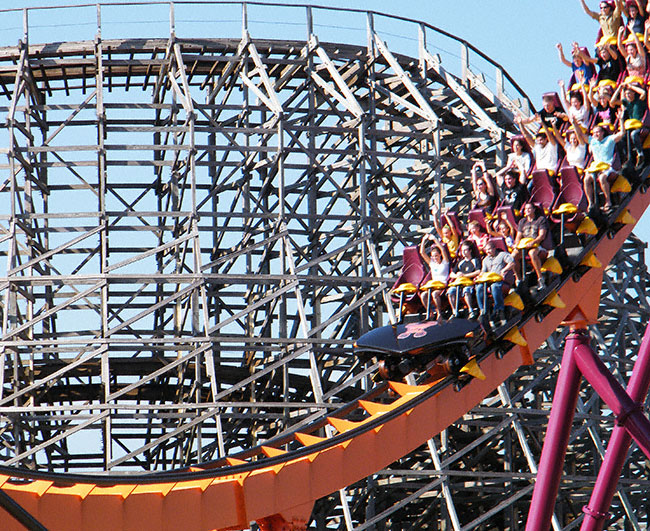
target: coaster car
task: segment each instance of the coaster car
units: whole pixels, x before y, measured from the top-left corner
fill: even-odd
[[[456,318],[446,321],[427,321],[385,326],[366,333],[355,342],[355,353],[362,358],[376,357],[379,361],[379,376],[388,380],[401,381],[405,376],[414,371],[422,372],[427,371],[438,374],[460,376],[461,370],[465,368],[480,344],[485,338],[485,333],[479,321]]]

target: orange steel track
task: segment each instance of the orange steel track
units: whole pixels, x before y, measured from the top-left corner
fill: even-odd
[[[131,477],[91,477],[35,473],[0,466],[0,488],[49,529],[57,530],[234,529],[248,528],[250,521],[257,521],[263,529],[297,529],[303,527],[309,518],[314,501],[378,471],[411,451],[447,427],[483,400],[522,365],[532,361],[532,354],[563,321],[581,319],[592,322],[597,316],[603,267],[590,267],[580,278],[568,274],[557,292],[566,307],[555,308],[538,321],[530,312],[518,327],[525,341],[513,346],[500,358],[492,351],[479,361],[486,380],[474,380],[457,392],[450,379],[417,386],[392,382],[380,385],[368,394],[368,399],[348,404],[337,417],[330,417],[308,428],[312,433],[328,424],[333,435],[328,438],[297,432],[280,444],[292,443],[293,449],[286,451],[278,446],[264,446],[248,451],[242,459],[232,458],[199,468],[155,475]],[[650,192],[638,187],[624,202],[618,214],[627,210],[634,219],[592,239],[587,246],[604,267],[615,255],[650,202]],[[387,390],[388,385],[398,398],[390,404],[375,402],[371,398]],[[0,519],[4,530],[24,529],[3,510]],[[369,414],[365,420],[356,423],[345,418],[345,413],[363,408]]]

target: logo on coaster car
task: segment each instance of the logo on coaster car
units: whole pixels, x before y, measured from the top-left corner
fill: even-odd
[[[411,334],[414,338],[418,338],[426,336],[428,327],[437,326],[437,322],[427,322],[425,323],[412,323],[406,325],[406,331],[398,335],[397,338],[398,340],[410,338]]]

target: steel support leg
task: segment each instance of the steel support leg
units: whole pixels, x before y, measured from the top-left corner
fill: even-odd
[[[577,404],[581,376],[573,358],[574,349],[583,341],[585,336],[583,332],[572,332],[567,338],[554,396],[546,435],[543,447],[526,527],[526,531],[545,531],[549,529],[556,501],[573,419]]]
[[[608,513],[632,438],[625,428],[619,424],[614,428],[588,505],[583,508],[585,515],[580,531],[602,531]],[[647,395],[650,385],[650,325],[646,330],[632,374],[627,389],[630,398],[637,403],[642,403]]]

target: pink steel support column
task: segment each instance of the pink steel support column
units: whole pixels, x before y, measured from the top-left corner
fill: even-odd
[[[526,531],[545,531],[549,529],[560,482],[573,419],[576,408],[581,376],[573,358],[574,349],[583,341],[583,334],[579,332],[571,332],[566,341],[560,371],[557,382],[548,425],[537,476],[526,526]]]
[[[643,413],[642,404],[650,385],[650,327],[647,328],[629,384],[629,393],[621,386],[590,346],[586,330],[572,331],[567,338],[543,448],[526,527],[526,531],[545,531],[549,529],[554,506],[557,495],[578,395],[581,375],[585,377],[615,415],[617,423],[592,495],[589,507],[585,508],[586,515],[581,530],[601,531],[614,492],[629,444],[633,438],[646,455],[650,458],[650,421]]]
[[[577,345],[574,351],[574,360],[582,374],[615,415],[617,424],[625,429],[637,443],[646,456],[650,457],[650,422],[643,413],[642,406],[634,401],[627,393],[588,344]]]
[[[602,531],[608,511],[612,501],[621,472],[632,438],[622,426],[617,425],[613,430],[589,503],[583,510],[585,515],[580,531]],[[628,386],[628,394],[635,403],[643,403],[650,387],[650,325],[646,329],[636,362]]]

